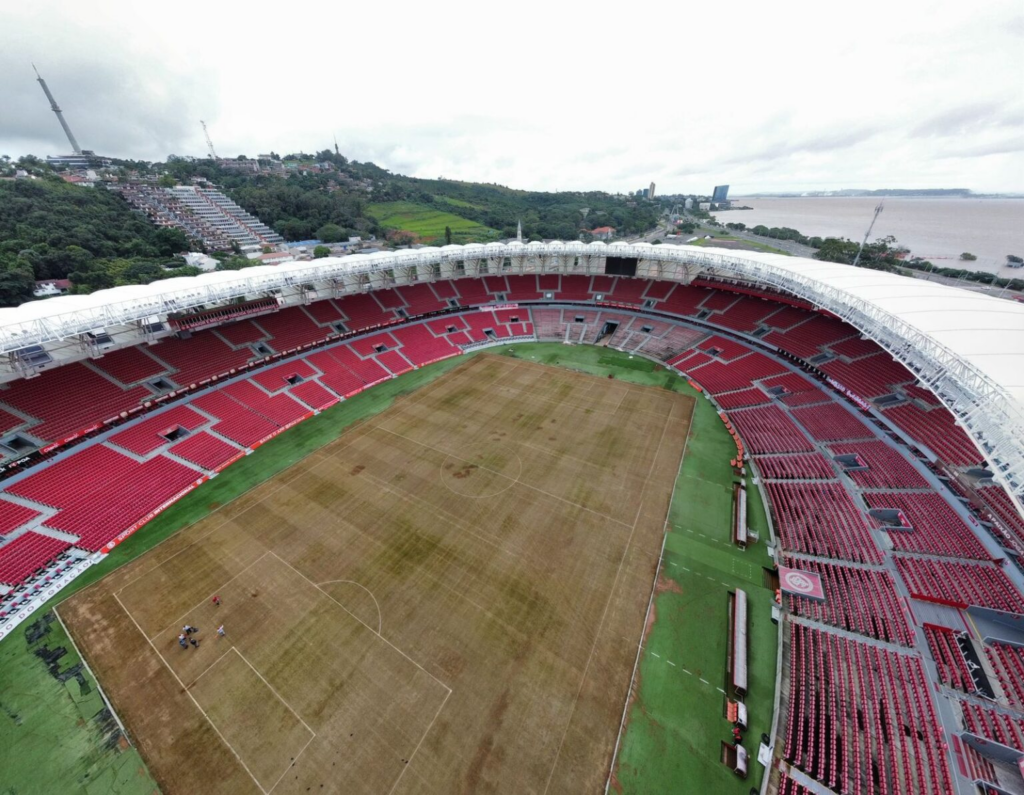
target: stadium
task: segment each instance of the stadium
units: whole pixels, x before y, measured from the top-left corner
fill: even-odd
[[[45,659],[89,720],[105,720],[113,753],[137,752],[162,792],[501,792],[1024,793],[1024,305],[915,278],[774,254],[662,245],[511,242],[357,255],[160,281],[0,309],[0,468],[0,637]],[[99,693],[73,688],[74,679],[99,683]],[[28,777],[47,775],[27,752]]]

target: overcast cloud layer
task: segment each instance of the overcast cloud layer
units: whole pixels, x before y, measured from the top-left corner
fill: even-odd
[[[172,5],[109,0],[99,3],[37,0],[6,8],[0,32],[0,154],[58,154],[70,149],[31,71],[37,64],[82,146],[110,156],[163,160],[170,153],[206,155],[199,119],[207,120],[219,156],[326,149],[336,134],[343,154],[416,176],[458,178],[540,190],[632,190],[655,180],[660,192],[708,192],[715,183],[730,183],[734,194],[755,191],[895,187],[964,187],[979,191],[1024,191],[1024,7],[1020,0],[965,2],[768,3],[694,4],[650,2],[585,6],[529,0],[512,5],[474,2],[320,3],[304,0],[280,3],[180,1]]]

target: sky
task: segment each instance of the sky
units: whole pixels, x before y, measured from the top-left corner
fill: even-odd
[[[206,120],[219,157],[321,150],[337,141],[344,155],[412,176],[464,179],[526,189],[631,191],[656,181],[659,193],[709,193],[715,184],[731,184],[733,196],[756,192],[877,188],[967,188],[981,192],[1024,192],[1024,4],[1019,0],[907,0],[853,3],[789,2],[673,3],[645,0],[620,4],[433,2],[352,3],[177,0],[173,5],[121,0],[36,0],[6,7],[0,33],[0,154],[62,154],[70,150],[31,69],[35,62],[82,146],[108,156],[162,161],[170,154],[206,155],[200,119]]]

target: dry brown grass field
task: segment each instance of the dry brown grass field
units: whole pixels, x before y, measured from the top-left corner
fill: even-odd
[[[320,793],[597,792],[603,788],[627,692],[672,491],[694,408],[690,397],[502,357],[479,355],[370,420],[349,429],[324,448],[63,603],[58,610],[165,793]],[[200,648],[180,649],[176,638],[184,622],[199,627]]]

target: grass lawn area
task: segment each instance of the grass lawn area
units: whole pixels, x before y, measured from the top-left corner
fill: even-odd
[[[762,586],[761,567],[768,564],[763,508],[755,492],[749,500],[749,522],[762,539],[743,553],[729,545],[732,441],[710,404],[702,398],[696,402],[696,413],[673,502],[663,572],[671,585],[655,599],[656,619],[641,660],[637,689],[620,750],[617,778],[623,792],[646,793],[684,792],[745,793],[760,782],[762,770],[751,758],[751,778],[742,782],[719,763],[719,742],[729,736],[722,695],[716,688],[724,687],[728,589],[744,587],[750,598],[750,726],[748,750],[756,754],[756,739],[770,728],[777,640],[776,627],[767,619],[773,595]],[[140,794],[157,789],[136,750],[107,740],[117,733],[101,713],[96,686],[87,671],[63,684],[54,677],[80,662],[60,624],[54,621],[40,639],[29,645],[24,626],[0,643],[0,746],[1,791]],[[179,501],[76,580],[33,617],[38,621],[50,607],[300,460],[333,439],[348,426],[387,409],[398,395],[409,393],[466,361],[461,355],[401,376],[341,403],[270,441]],[[652,361],[604,348],[547,343],[524,343],[489,351],[602,376],[694,394],[683,378]],[[43,648],[67,648],[52,674],[38,652]]]
[[[743,795],[760,784],[764,769],[755,761],[761,734],[770,731],[774,698],[778,632],[770,617],[773,595],[763,584],[762,567],[774,565],[767,552],[768,526],[761,498],[748,479],[748,525],[761,538],[742,552],[730,543],[734,442],[709,401],[698,395],[686,453],[674,493],[662,573],[663,583],[655,600],[655,620],[642,655],[635,690],[638,694],[630,708],[616,769],[617,790],[626,793],[733,793]],[[739,587],[747,591],[749,615],[749,691],[746,700],[750,725],[744,742],[750,754],[748,780],[741,780],[720,763],[720,742],[731,739],[731,726],[725,718],[725,690],[729,591]],[[540,343],[502,349],[502,353],[549,364],[696,395],[685,379],[647,359],[599,347]]]
[[[480,209],[478,205],[475,205],[465,201],[442,195],[434,195],[434,198],[438,201],[457,207],[476,209]]]
[[[62,684],[56,676],[81,662],[61,624],[54,619],[43,637],[30,645],[26,636],[28,621],[0,643],[0,789],[0,793],[81,793],[85,795],[143,795],[157,789],[136,749],[116,742],[116,727],[95,716],[104,707],[91,674],[82,669],[82,685],[75,677]],[[32,617],[37,621],[56,604],[148,550],[182,528],[197,521],[300,460],[333,439],[347,426],[385,410],[399,395],[411,392],[466,361],[459,356],[413,371],[345,401],[279,435],[185,497],[117,547],[99,564],[92,567],[59,593]],[[67,651],[52,674],[37,652],[63,647]]]
[[[728,235],[716,235],[713,239],[709,240],[701,238],[689,244],[690,245],[713,247],[720,246],[721,242],[729,243],[728,248],[734,248],[738,250],[760,251],[790,256],[788,252],[782,250],[766,244],[737,237]]]
[[[368,205],[367,212],[384,226],[410,232],[425,240],[429,240],[444,237],[446,226],[451,228],[454,243],[488,241],[497,239],[499,232],[470,220],[429,206],[408,202],[388,202]],[[450,206],[457,206],[454,202],[444,199]]]

